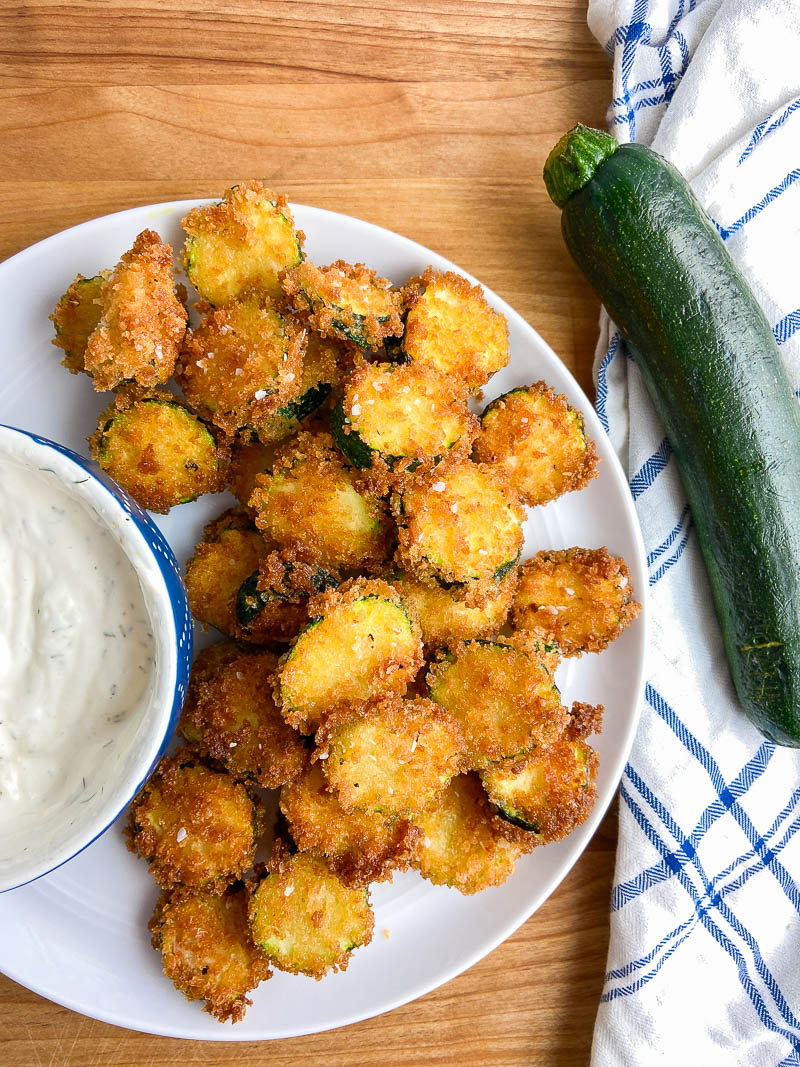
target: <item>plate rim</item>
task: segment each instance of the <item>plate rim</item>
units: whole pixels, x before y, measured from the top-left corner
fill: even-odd
[[[327,1032],[378,1017],[414,1001],[451,981],[493,952],[528,921],[557,890],[584,853],[616,795],[637,732],[642,711],[649,631],[649,594],[643,537],[624,470],[591,402],[570,369],[532,325],[500,295],[444,255],[400,233],[352,215],[289,200],[290,209],[329,219],[343,219],[365,231],[387,235],[393,243],[400,242],[410,252],[446,262],[448,266],[483,289],[490,303],[524,332],[532,334],[536,341],[559,365],[572,390],[583,400],[590,414],[592,436],[606,438],[611,467],[637,554],[636,560],[625,559],[630,572],[638,572],[636,586],[641,609],[635,624],[639,632],[636,679],[633,688],[634,709],[624,733],[624,741],[614,755],[614,770],[609,780],[608,795],[596,803],[589,817],[579,829],[585,839],[576,853],[560,866],[556,883],[542,889],[528,900],[523,914],[516,913],[501,923],[497,932],[457,962],[415,985],[411,993],[391,997],[379,1010],[351,1011],[335,1022],[282,1035],[256,1036],[238,1031],[236,1027],[220,1027],[220,1034],[196,1033],[188,1027],[143,1026],[139,1020],[131,1021],[121,1012],[105,1012],[100,1005],[88,1012],[84,1005],[78,1006],[67,993],[51,991],[43,981],[32,985],[28,979],[19,976],[0,959],[0,973],[47,1000],[84,1016],[132,1031],[176,1039],[226,1043],[283,1040]],[[0,262],[0,281],[21,262],[43,252],[67,234],[91,230],[147,212],[160,212],[171,217],[197,206],[216,202],[218,198],[210,197],[146,203],[87,219],[41,239]],[[7,890],[10,895],[29,887]],[[113,823],[100,837],[114,828]],[[148,220],[154,229],[158,223]]]

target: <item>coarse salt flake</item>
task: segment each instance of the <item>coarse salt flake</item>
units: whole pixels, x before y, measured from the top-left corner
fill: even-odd
[[[236,376],[239,376],[243,374],[243,369],[241,368],[236,368],[235,373]]]
[[[185,828],[181,827],[177,832],[176,839],[178,843],[182,842],[187,836],[187,832]]]
[[[351,413],[354,417],[361,413],[362,409],[360,404],[356,403],[351,406]]]
[[[284,896],[287,897],[291,896],[294,891],[294,884],[292,883],[285,888],[284,892]]]
[[[443,492],[446,488],[446,483],[440,480],[434,483],[431,487],[433,491],[439,493]]]
[[[451,512],[455,514],[458,513],[458,504],[459,503],[455,502],[450,505],[450,508]]]
[[[258,389],[254,394],[254,400],[262,400],[267,396],[267,392],[263,389]]]

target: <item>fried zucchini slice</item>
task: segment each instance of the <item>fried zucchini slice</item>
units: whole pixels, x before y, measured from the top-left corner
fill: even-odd
[[[261,441],[267,445],[281,442],[296,432],[303,422],[320,410],[329,398],[333,389],[342,379],[344,374],[340,364],[341,345],[337,341],[322,338],[312,331],[307,331],[307,338],[298,390],[296,396],[282,405],[277,411],[259,422],[258,435]]]
[[[635,601],[628,569],[623,559],[611,556],[605,547],[595,550],[574,547],[565,550],[540,552],[521,567],[519,585],[513,601],[512,612],[515,626],[529,631],[545,642],[556,644],[563,656],[579,656],[584,652],[599,652],[610,644],[638,615],[642,605]]]
[[[205,527],[203,538],[186,564],[185,581],[191,613],[198,621],[213,626],[228,637],[242,636],[237,618],[237,599],[241,585],[256,569],[268,551],[268,545],[242,507],[227,511]]]
[[[225,486],[229,457],[225,443],[218,443],[206,425],[168,391],[159,390],[137,397],[135,393],[123,391],[100,417],[95,433],[89,440],[91,454],[105,472],[121,485],[141,506],[155,512],[166,513],[174,506],[194,500],[202,494],[221,491]]]
[[[441,273],[428,266],[423,275],[409,280],[403,288],[403,302],[407,311],[402,346],[403,359],[434,369],[454,382],[460,380],[466,392],[474,392],[487,382],[492,375],[506,365],[509,359],[508,328],[504,317],[490,307],[480,286],[471,286],[466,278],[451,272]]]
[[[205,650],[198,655],[178,729],[190,743],[223,766],[233,776],[266,788],[278,788],[299,774],[306,762],[307,752],[298,733],[286,724],[274,702],[272,694],[272,677],[277,665],[277,657],[268,651],[250,652],[238,651],[221,663],[217,660],[218,655]]]
[[[330,785],[336,789],[339,802],[346,811],[368,811],[387,816],[410,816],[432,807],[450,779],[462,769],[465,742],[457,721],[431,701],[423,698],[409,700],[393,694],[367,706],[336,709],[325,717],[317,734],[317,758],[325,760],[325,771]]]
[[[540,747],[520,758],[493,764],[480,773],[489,799],[497,813],[510,824],[537,836],[541,844],[561,840],[588,818],[596,799],[595,779],[597,768],[597,755],[585,741],[561,739]]]
[[[423,583],[410,574],[402,571],[392,573],[389,579],[403,598],[415,608],[421,622],[423,642],[426,650],[430,651],[460,640],[495,636],[506,622],[517,583],[517,569],[513,568],[494,588],[486,602],[479,606],[472,606],[454,596],[452,592],[441,586]]]
[[[175,293],[172,250],[153,230],[145,230],[137,236],[131,249],[125,253],[109,277],[101,285],[102,316],[88,338],[84,354],[84,369],[92,377],[94,388],[99,391],[112,389],[124,382],[133,381],[146,388],[164,384],[172,375],[186,328],[187,312]]]
[[[415,819],[424,836],[414,865],[423,877],[435,884],[457,888],[462,894],[470,895],[503,883],[513,872],[516,861],[523,852],[521,845],[502,834],[498,828],[499,820],[493,816],[483,788],[476,774],[470,773],[454,778],[442,795],[438,805]]]
[[[250,511],[249,501],[256,486],[257,475],[271,473],[275,455],[275,446],[262,444],[253,430],[245,430],[236,440],[233,446],[231,456],[229,489],[239,502]]]
[[[268,538],[283,547],[304,546],[325,569],[376,569],[388,558],[393,534],[391,521],[383,502],[368,492],[360,492],[351,469],[343,462],[331,436],[324,433],[312,434],[301,431],[276,454],[272,474],[257,477],[257,486],[249,501],[256,514],[256,523]]]
[[[452,390],[447,380],[429,369],[412,364],[370,363],[361,360],[346,381],[342,397],[331,415],[334,436],[346,459],[355,467],[365,469],[382,462],[390,469],[416,470],[421,464],[438,461],[443,455],[466,454],[476,433],[476,421],[462,397]]]
[[[497,585],[513,568],[519,557],[523,541],[522,525],[524,514],[515,492],[486,465],[460,460],[444,463],[415,479],[413,483],[393,496],[392,505],[399,527],[398,564],[422,580],[444,584],[457,597],[473,604],[485,604],[497,590]]]
[[[190,404],[204,416],[230,435],[245,427],[257,430],[286,401],[295,397],[300,387],[306,332],[292,319],[281,314],[267,297],[251,292],[242,295],[238,300],[215,309],[207,305],[199,305],[204,317],[199,327],[187,336],[177,369],[176,377]]]
[[[283,659],[276,677],[277,699],[288,722],[304,733],[316,732],[323,714],[339,704],[365,702],[383,694],[403,693],[423,664],[420,626],[416,616],[391,586],[380,580],[355,579],[310,600],[308,610],[312,620]]]
[[[181,222],[187,236],[183,256],[184,265],[190,282],[205,300],[216,307],[229,302],[250,289],[259,290],[275,298],[281,295],[279,276],[281,272],[302,262],[304,234],[295,229],[293,217],[284,197],[277,195],[257,180],[234,185],[219,203],[191,209]]]
[[[346,886],[326,865],[323,860],[304,851],[290,856],[282,850],[277,850],[270,863],[268,872],[259,883],[249,902],[249,922],[254,941],[273,964],[282,970],[319,979],[329,971],[346,970],[352,950],[370,943],[374,922],[367,889]]]
[[[223,895],[179,889],[161,895],[149,924],[153,947],[161,953],[164,973],[188,1000],[206,1000],[204,1010],[220,1021],[240,1022],[251,1003],[246,994],[272,975],[268,963],[253,943],[248,924],[247,911],[248,892],[244,884],[238,884],[227,889]]]
[[[323,337],[334,336],[372,350],[378,349],[386,337],[400,335],[403,329],[399,311],[401,300],[400,293],[392,289],[390,282],[362,264],[351,265],[341,259],[328,266],[320,268],[307,261],[285,272],[282,278],[282,286],[290,305],[297,311],[307,313],[309,325]]]
[[[56,334],[51,342],[64,351],[62,363],[71,373],[78,373],[84,370],[84,357],[89,337],[102,318],[102,285],[112,272],[104,271],[88,279],[79,273],[59,301],[50,317],[54,324]]]
[[[540,380],[530,387],[512,390],[490,403],[481,415],[481,431],[475,443],[475,458],[504,470],[526,506],[544,505],[566,492],[582,489],[597,475],[598,460],[594,443],[587,437],[582,413],[569,405],[565,397],[556,393]]]
[[[339,584],[339,578],[322,568],[303,549],[292,548],[268,554],[257,569],[240,586],[236,599],[236,616],[240,636],[258,641],[288,641],[295,637],[308,621],[307,606],[309,597]]]
[[[344,811],[335,792],[330,790],[320,761],[308,767],[301,775],[282,787],[280,795],[280,809],[286,818],[289,830],[299,849],[323,856],[329,868],[348,886],[368,886],[371,882],[390,880],[393,871],[408,869],[422,833],[406,818],[385,818],[372,812]]]
[[[163,758],[153,774],[131,805],[127,833],[129,848],[150,862],[150,872],[162,888],[180,885],[222,893],[229,882],[242,876],[253,863],[259,838],[264,828],[264,815],[260,803],[248,787],[185,750]]]
[[[520,754],[545,741],[563,733],[567,723],[567,712],[553,678],[558,659],[554,653],[546,651],[526,635],[519,634],[512,638],[458,642],[440,654],[440,660],[433,664],[428,675],[431,698],[454,716],[461,726],[467,743],[467,761],[472,768],[484,767],[491,761]]]

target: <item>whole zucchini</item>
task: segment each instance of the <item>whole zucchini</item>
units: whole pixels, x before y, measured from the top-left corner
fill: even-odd
[[[605,133],[578,125],[556,145],[545,164],[544,177],[550,197],[562,208],[562,231],[568,248],[629,344],[675,453],[707,568],[732,676],[743,709],[763,734],[779,744],[800,747],[800,415],[767,318],[685,180],[669,163],[641,144],[618,144]]]

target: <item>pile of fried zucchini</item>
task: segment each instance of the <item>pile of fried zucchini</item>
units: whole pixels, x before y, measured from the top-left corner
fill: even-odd
[[[542,382],[514,389],[475,414],[476,393],[509,359],[506,321],[464,277],[429,269],[398,288],[362,264],[311,264],[284,198],[251,181],[186,215],[183,266],[198,295],[196,327],[187,328],[186,294],[174,284],[171,249],[146,230],[113,270],[73,281],[52,315],[65,366],[116,393],[90,441],[96,460],[142,505],[158,512],[228,486],[239,502],[208,524],[185,571],[193,616],[225,638],[198,654],[179,728],[186,746],[163,759],[132,805],[126,835],[162,890],[150,927],[169,978],[219,1020],[242,1018],[251,990],[275,968],[316,977],[346,967],[352,951],[372,939],[369,886],[411,866],[430,881],[472,894],[505,881],[519,856],[571,832],[593,808],[597,759],[586,738],[600,728],[603,708],[580,702],[566,708],[554,679],[559,658],[601,651],[639,612],[625,564],[602,549],[548,550],[520,565],[526,510],[583,487],[596,475],[596,457],[579,412]]]

